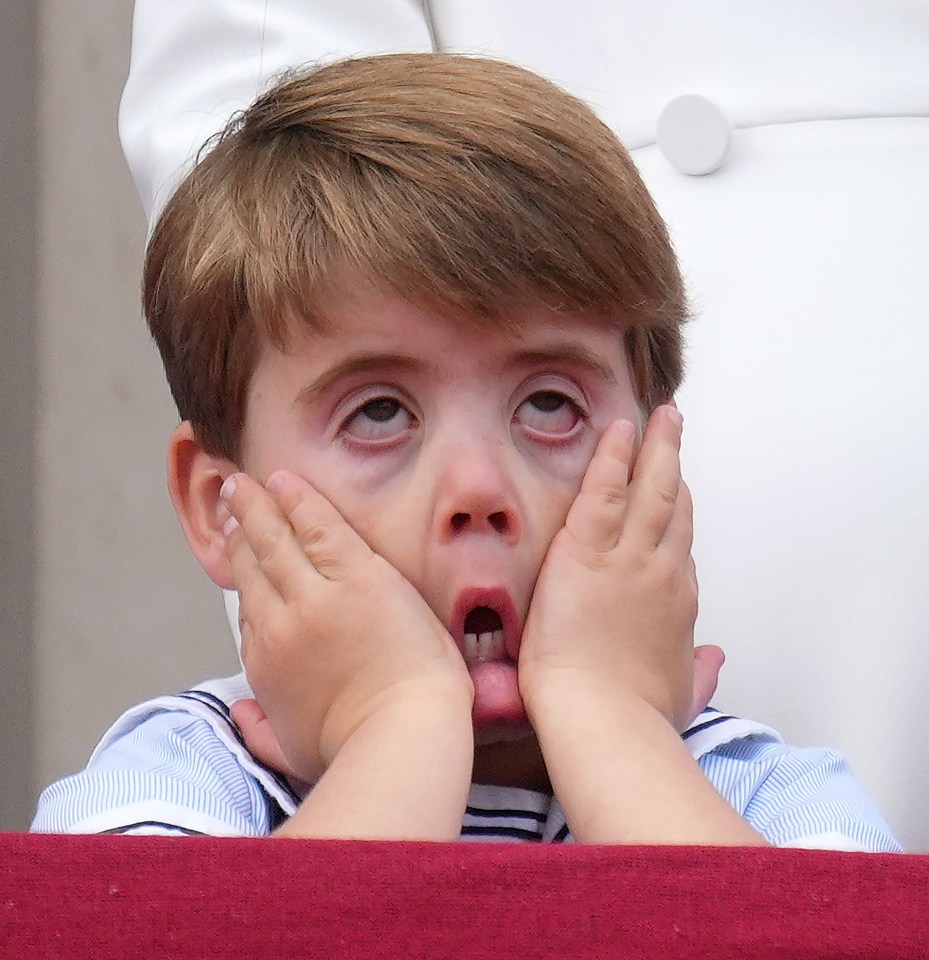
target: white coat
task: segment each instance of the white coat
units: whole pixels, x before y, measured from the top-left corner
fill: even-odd
[[[696,559],[702,587],[697,641],[719,643],[729,653],[716,702],[776,725],[791,741],[841,747],[907,847],[929,851],[929,749],[920,731],[929,729],[929,277],[929,4],[924,0],[701,0],[331,0],[136,0],[131,69],[119,114],[122,142],[147,212],[157,209],[205,140],[284,68],[347,54],[438,49],[501,56],[534,68],[590,102],[628,145],[671,228],[696,310],[689,334],[689,375],[678,401],[685,414],[685,468],[696,502]]]

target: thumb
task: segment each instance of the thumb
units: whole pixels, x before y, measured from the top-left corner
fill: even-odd
[[[236,701],[230,708],[231,718],[238,728],[249,752],[261,763],[275,772],[302,783],[286,759],[268,718],[256,699],[249,698]]]
[[[725,661],[724,651],[720,647],[713,645],[702,645],[694,648],[694,665],[693,698],[691,717],[691,722],[706,708],[716,691],[720,671]]]

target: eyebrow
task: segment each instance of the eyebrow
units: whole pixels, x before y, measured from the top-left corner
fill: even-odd
[[[307,405],[312,403],[332,384],[343,378],[354,374],[387,369],[398,369],[410,372],[421,371],[425,368],[425,364],[409,356],[369,352],[364,352],[348,356],[326,370],[315,379],[301,389],[294,402],[299,405]]]
[[[566,362],[590,369],[613,386],[617,381],[616,374],[608,363],[600,356],[583,346],[576,344],[563,343],[552,347],[527,349],[518,353],[511,361],[511,365],[530,366],[555,362]]]
[[[423,372],[428,366],[424,363],[407,355],[364,352],[344,358],[301,389],[294,402],[299,405],[311,405],[330,385],[347,376],[377,370],[392,369],[410,372]],[[516,367],[528,367],[556,362],[565,362],[588,368],[612,385],[618,382],[615,373],[604,359],[592,351],[580,345],[565,343],[549,347],[526,349],[517,353],[508,361],[507,366]]]

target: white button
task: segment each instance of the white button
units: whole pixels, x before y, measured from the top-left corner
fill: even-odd
[[[703,96],[694,93],[675,98],[666,105],[659,116],[657,126],[657,142],[664,156],[679,172],[690,175],[703,175],[717,170],[725,160],[729,151],[732,133],[732,126],[725,114],[714,102]]]

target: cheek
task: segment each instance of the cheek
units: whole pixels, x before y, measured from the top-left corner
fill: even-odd
[[[376,553],[382,556],[408,578],[416,572],[411,567],[411,558],[422,554],[421,536],[424,524],[422,513],[416,509],[415,499],[399,489],[397,483],[362,482],[356,471],[334,470],[322,471],[318,489],[330,500],[346,521]]]
[[[556,529],[562,525],[568,510],[579,490],[596,447],[601,430],[587,432],[578,442],[559,448],[544,449],[532,448],[530,456],[525,458],[531,480],[527,502],[534,515],[543,519],[548,525],[557,524]]]
[[[524,528],[534,560],[540,566],[554,537],[564,525],[568,513],[578,493],[590,458],[587,452],[582,457],[560,458],[557,467],[550,464],[542,474],[538,475],[525,501],[525,513]]]

